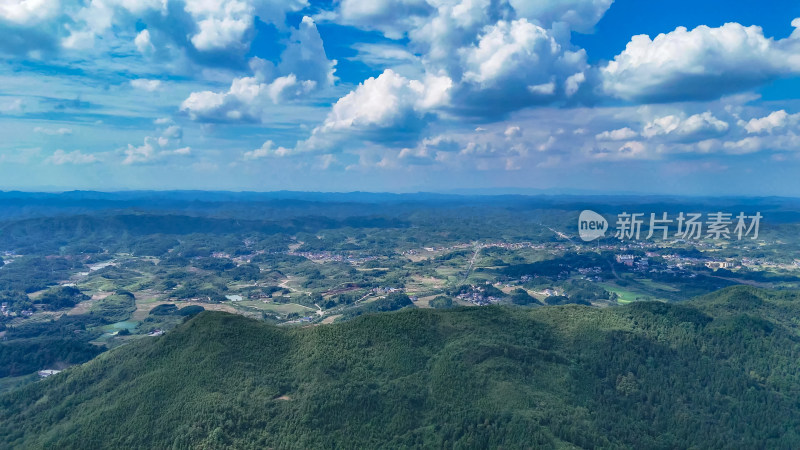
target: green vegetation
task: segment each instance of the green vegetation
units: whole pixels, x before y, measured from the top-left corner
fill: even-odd
[[[35,382],[39,380],[38,374],[31,373],[26,375],[15,377],[6,377],[0,378],[0,393],[6,392],[31,383]]]
[[[512,292],[511,299],[511,303],[518,305],[541,305],[541,303],[536,299],[528,294],[528,292],[523,289],[517,288]]]
[[[346,315],[349,317],[355,317],[363,314],[370,313],[394,311],[406,307],[413,307],[413,303],[406,294],[394,292],[389,294],[385,297],[348,310]]]
[[[12,263],[3,265],[0,274],[0,290],[6,291],[32,293],[54,285],[59,281],[68,278],[70,271],[83,266],[77,261],[62,257],[48,258],[37,256],[30,256],[17,259]]]
[[[793,290],[800,288],[800,216],[792,199],[726,200],[726,211],[751,210],[757,205],[765,217],[759,240],[621,242],[611,238],[584,244],[574,234],[578,211],[602,203],[607,210],[709,210],[705,199],[640,203],[632,198],[395,196],[306,194],[204,193],[41,194],[1,193],[0,248],[0,391],[11,391],[0,406],[0,442],[8,446],[76,446],[85,437],[88,446],[141,447],[505,447],[622,447],[655,448],[794,447],[790,405],[797,411],[797,380],[790,369],[798,318]],[[108,441],[98,441],[94,421],[111,431],[114,421],[124,424]],[[263,320],[259,323],[204,311],[204,306]],[[64,368],[67,372],[39,383],[35,371]],[[768,293],[747,288],[718,291],[740,283],[780,290]],[[712,293],[702,299],[683,304],[687,298]],[[154,432],[139,443],[141,429]],[[195,372],[199,378],[176,387]],[[72,390],[57,386],[70,379]]]
[[[178,311],[178,307],[173,304],[160,304],[150,310],[149,315],[168,315],[176,313]]]
[[[117,291],[116,293],[108,296],[95,302],[91,309],[90,313],[100,318],[103,322],[108,323],[120,322],[129,319],[135,308],[135,299],[134,294],[126,291]]]
[[[43,309],[48,310],[56,310],[73,307],[80,302],[89,299],[90,297],[84,294],[76,287],[68,286],[70,287],[61,287],[53,288],[43,293],[42,295],[35,299],[34,303],[43,305]]]
[[[580,299],[573,299],[569,297],[562,295],[553,295],[555,296],[550,296],[545,299],[545,303],[548,305],[560,305],[575,304],[589,306],[590,304],[588,301]]]
[[[0,377],[25,375],[43,369],[86,362],[100,353],[103,349],[88,343],[102,334],[97,331],[87,330],[87,326],[100,325],[95,317],[63,316],[57,320],[25,323],[7,328],[5,337],[9,340],[0,342]]]
[[[185,447],[228,448],[406,448],[410,447],[505,448],[797,448],[800,444],[800,418],[795,414],[800,397],[800,375],[795,368],[800,354],[800,337],[795,318],[800,316],[800,295],[738,286],[680,305],[642,301],[623,307],[599,309],[573,305],[544,308],[499,307],[409,310],[359,317],[345,323],[309,328],[280,328],[226,313],[204,312],[163,337],[145,339],[110,351],[88,363],[0,396],[0,440],[14,447],[150,448]]]
[[[176,313],[181,316],[188,316],[188,317],[196,315],[205,310],[202,306],[196,305],[191,305],[179,309]]]
[[[445,296],[437,296],[430,301],[429,304],[432,308],[440,309],[444,309],[453,307],[454,305],[452,298]]]
[[[101,352],[101,349],[78,339],[65,339],[61,340],[50,339],[42,341],[6,342],[0,344],[0,377],[18,376],[34,372],[42,368],[57,365],[69,365],[81,363],[89,360]]]

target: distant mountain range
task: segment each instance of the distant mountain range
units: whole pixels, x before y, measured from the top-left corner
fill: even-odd
[[[331,216],[362,215],[401,215],[413,210],[427,208],[476,206],[511,210],[554,209],[574,211],[590,209],[603,213],[616,214],[625,209],[635,208],[643,212],[674,212],[693,209],[706,212],[719,211],[733,212],[758,210],[763,213],[769,212],[768,222],[800,222],[800,199],[781,197],[696,197],[653,195],[625,195],[554,194],[545,192],[509,191],[477,192],[468,191],[445,193],[300,192],[294,191],[252,192],[206,191],[136,191],[104,192],[92,191],[40,192],[0,191],[0,220],[70,214],[79,214],[108,211],[142,211],[217,215],[235,211],[239,217],[248,212],[279,211],[283,217],[314,214]]]

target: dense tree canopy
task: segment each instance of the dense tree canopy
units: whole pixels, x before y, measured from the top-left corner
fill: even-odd
[[[362,316],[345,323],[307,328],[280,328],[230,314],[204,312],[163,337],[149,338],[115,349],[88,363],[0,397],[0,440],[12,446],[140,448],[195,447],[232,448],[317,448],[322,447],[407,448],[411,447],[502,448],[610,447],[617,448],[797,448],[800,444],[800,420],[796,413],[800,397],[800,376],[795,368],[800,354],[800,341],[793,318],[800,314],[798,295],[736,287],[681,305],[652,302],[602,309],[572,305],[544,308],[499,307],[407,310]]]

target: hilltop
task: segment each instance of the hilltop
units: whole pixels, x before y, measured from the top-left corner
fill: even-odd
[[[218,312],[203,312],[165,335],[134,342],[103,353],[91,361],[0,397],[0,441],[9,447],[106,448],[357,448],[452,447],[554,448],[597,447],[652,448],[795,448],[799,446],[800,374],[796,369],[800,348],[796,317],[800,317],[800,294],[736,286],[681,304],[642,302],[614,308],[593,308],[575,305],[534,308],[495,306],[444,310],[414,309],[362,316],[346,322],[306,328],[279,327],[239,316]]]

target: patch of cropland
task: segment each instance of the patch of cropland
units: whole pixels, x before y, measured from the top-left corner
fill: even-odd
[[[800,313],[800,295],[736,286],[683,304],[640,302],[613,308],[593,308],[577,305],[534,308],[502,306],[446,309],[408,309],[392,313],[366,314],[343,323],[305,328],[278,327],[240,316],[206,311],[163,336],[137,341],[109,351],[87,363],[0,396],[0,443],[13,448],[388,448],[425,447],[470,448],[798,448],[800,444],[800,374],[796,369],[800,348],[796,318]]]

